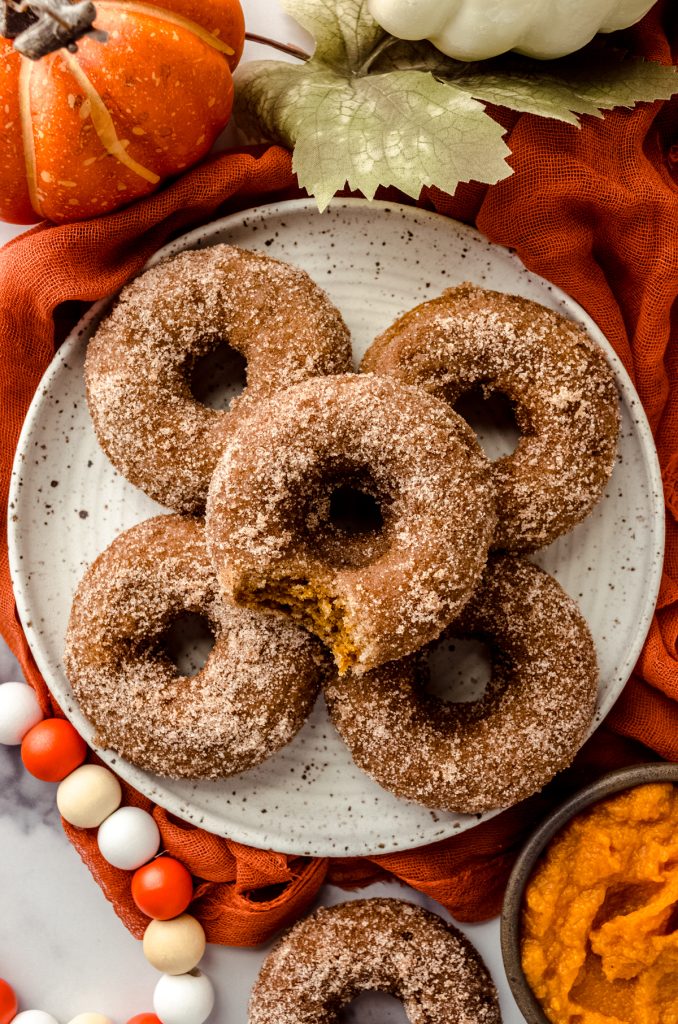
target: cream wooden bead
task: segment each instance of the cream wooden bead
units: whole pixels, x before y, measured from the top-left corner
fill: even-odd
[[[120,806],[122,795],[121,787],[116,777],[105,767],[93,764],[85,764],[76,769],[59,784],[56,797],[57,806],[64,819],[72,825],[79,828],[96,828]]]
[[[143,940],[143,951],[150,964],[158,970],[170,975],[182,975],[194,969],[204,954],[206,942],[202,925],[190,914],[183,914],[175,918],[164,921],[154,920],[147,926]]]
[[[94,1012],[85,1012],[77,1015],[67,1024],[113,1024],[110,1018],[104,1015]]]

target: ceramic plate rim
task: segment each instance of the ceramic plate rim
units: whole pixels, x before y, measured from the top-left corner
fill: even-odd
[[[639,656],[653,616],[662,576],[665,533],[663,493],[659,462],[647,415],[625,367],[600,328],[578,303],[561,289],[525,266],[515,251],[490,241],[477,229],[438,213],[399,203],[348,198],[333,201],[330,207],[389,211],[438,223],[451,223],[455,230],[500,252],[528,272],[534,280],[543,281],[558,300],[603,348],[617,379],[624,402],[633,409],[639,443],[654,498],[648,532],[657,543],[648,557],[648,579],[643,606],[631,643],[627,643],[625,657],[619,664],[619,676],[627,681]],[[20,621],[30,621],[28,587],[23,580],[20,553],[20,519],[22,463],[34,425],[38,419],[53,379],[80,341],[82,335],[100,315],[113,297],[109,296],[94,303],[84,314],[55,353],[36,390],[23,423],[13,461],[8,506],[15,513],[9,515],[7,532],[11,580]],[[256,217],[269,212],[278,214],[300,212],[319,214],[313,200],[304,198],[257,205],[217,219],[183,234],[162,246],[146,263],[142,271],[167,256],[186,249],[204,247],[206,237],[220,234],[249,217]],[[125,772],[120,775],[143,794],[162,806],[167,807],[143,772],[140,779],[128,779],[140,769],[114,754],[100,752],[109,765],[113,759],[116,772],[124,764]],[[30,629],[24,632],[37,667],[52,692],[58,672],[51,664],[40,635]],[[228,837],[257,848],[270,849],[270,843],[263,844],[256,829],[239,823],[232,827],[229,822]],[[225,835],[223,822],[216,813],[201,809],[201,827],[218,835]],[[380,845],[378,850],[365,850],[344,856],[368,856],[378,853],[403,852],[404,848],[392,842]],[[276,841],[275,848],[282,853],[300,855],[299,847]],[[603,718],[608,714],[624,687],[625,681],[602,712]],[[325,847],[315,846],[313,856],[336,856],[336,851],[329,852]],[[175,797],[170,812],[185,820],[181,807]],[[448,833],[443,829],[437,840],[466,831],[450,828]],[[67,707],[64,711],[71,721],[76,715]],[[483,815],[484,822],[502,809]]]

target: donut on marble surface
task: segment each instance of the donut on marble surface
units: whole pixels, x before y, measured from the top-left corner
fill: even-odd
[[[324,907],[292,927],[269,953],[253,989],[249,1007],[248,1024],[338,1024],[343,1009],[362,992],[372,990],[390,994],[401,1000],[410,1024],[500,1024],[501,1016],[495,986],[478,952],[462,934],[437,915],[415,905],[395,899],[373,898]]]

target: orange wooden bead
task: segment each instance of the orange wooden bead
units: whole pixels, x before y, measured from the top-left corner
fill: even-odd
[[[164,855],[138,869],[134,874],[131,885],[133,899],[140,910],[149,917],[159,920],[167,920],[178,916],[184,912],[193,898],[193,884],[191,876],[187,869],[176,859]]]
[[[127,1021],[127,1024],[162,1024],[159,1017],[154,1012],[144,1012],[136,1015],[134,1017]]]
[[[85,760],[87,749],[85,742],[69,722],[62,719],[51,718],[44,720],[33,727],[24,737],[21,747],[21,754],[24,765],[29,772],[42,781],[59,782],[72,772]]]
[[[0,1024],[9,1024],[17,1014],[18,1010],[18,1003],[16,995],[14,991],[8,983],[0,978]]]

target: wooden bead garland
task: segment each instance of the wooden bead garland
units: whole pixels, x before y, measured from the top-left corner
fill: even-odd
[[[183,914],[193,899],[193,884],[191,875],[180,862],[170,856],[161,856],[135,871],[131,884],[132,896],[137,907],[147,916],[157,920],[165,921]]]
[[[41,781],[60,782],[84,762],[87,752],[86,744],[71,724],[63,719],[51,718],[44,719],[27,732],[21,743],[21,755],[24,765],[29,772]]]
[[[125,870],[136,870],[154,858],[160,846],[160,833],[153,817],[146,811],[138,807],[126,806],[118,809],[100,824],[98,834],[98,843],[101,854],[112,866]]]
[[[206,943],[204,931],[200,923],[190,914],[183,914],[170,921],[151,921],[146,930],[143,940],[143,951],[149,963],[159,971],[172,975],[184,974],[194,969],[204,955]]]
[[[113,1024],[110,1018],[98,1013],[85,1012],[77,1015],[69,1021],[69,1024]]]
[[[0,743],[4,745],[19,745],[28,731],[42,720],[43,714],[34,691],[31,687],[24,683],[16,682],[9,682],[0,685]]]
[[[0,978],[0,1024],[9,1024],[16,1017],[18,1010],[18,1003],[16,995],[10,985]]]
[[[164,1024],[202,1024],[210,1014],[214,1004],[214,990],[208,978],[199,971],[195,970],[187,974],[179,975],[164,974],[156,986],[153,999],[155,1011]]]
[[[160,834],[153,816],[142,809],[130,806],[120,807],[122,792],[118,779],[106,767],[83,763],[87,753],[86,743],[65,719],[45,719],[31,687],[24,683],[11,682],[0,685],[0,745],[21,745],[24,764],[31,773],[45,781],[59,782],[56,803],[63,818],[76,828],[98,828],[99,851],[114,867],[137,871],[132,881],[134,900],[151,919],[144,936],[144,950],[150,963],[164,972],[156,985],[153,1000],[156,1013],[137,1014],[127,1024],[204,1024],[214,1005],[214,990],[208,978],[195,969],[205,950],[205,934],[198,920],[184,912],[192,896],[192,879],[181,863],[170,857],[158,857],[158,871],[153,872],[153,863],[160,846]],[[8,983],[0,978],[0,1024],[59,1024],[48,1012],[33,1009],[19,1012],[15,993]],[[110,1019],[99,1013],[87,1012],[75,1016],[68,1024],[112,1024]],[[175,914],[168,918],[166,911],[176,908]],[[158,915],[148,913],[157,907]]]
[[[56,796],[57,806],[62,817],[73,826],[80,828],[96,828],[120,806],[122,795],[120,784],[115,776],[103,766],[92,764],[84,764],[75,770],[60,783]]]
[[[31,1009],[21,1012],[14,1017],[12,1024],[59,1024],[52,1015],[44,1011]]]

